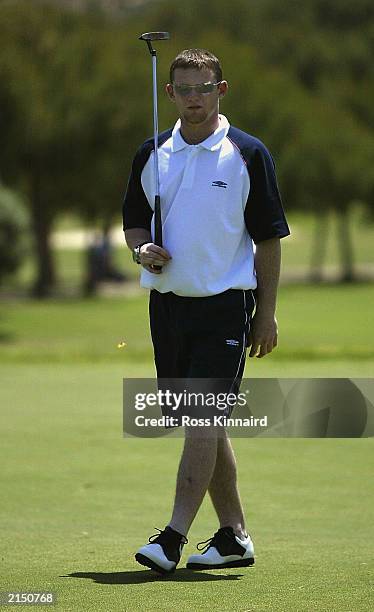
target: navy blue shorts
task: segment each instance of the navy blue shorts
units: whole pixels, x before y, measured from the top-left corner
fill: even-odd
[[[206,297],[181,297],[170,292],[162,294],[155,290],[151,290],[149,306],[150,323],[157,377],[164,387],[168,380],[172,389],[175,379],[188,381],[189,387],[194,379],[204,379],[209,387],[216,392],[238,393],[245,365],[247,340],[255,301],[252,290],[236,290],[230,289],[220,294]],[[230,409],[225,416],[230,416]]]

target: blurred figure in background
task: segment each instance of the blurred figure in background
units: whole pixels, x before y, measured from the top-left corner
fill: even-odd
[[[118,283],[122,283],[126,280],[126,276],[116,268],[113,262],[113,253],[110,238],[110,226],[106,224],[102,232],[96,232],[92,244],[89,248],[87,254],[87,277],[85,283],[84,292],[86,296],[91,296],[95,294],[99,283],[107,281]]]

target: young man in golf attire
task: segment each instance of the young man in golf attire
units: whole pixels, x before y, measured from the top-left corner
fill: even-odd
[[[230,125],[225,116],[219,114],[219,100],[226,94],[228,87],[217,58],[206,50],[190,49],[180,53],[171,65],[167,95],[176,106],[180,118],[173,128],[159,135],[159,171],[164,243],[162,248],[153,243],[154,228],[153,211],[154,204],[153,141],[149,140],[142,145],[135,156],[123,206],[125,239],[136,261],[142,266],[141,285],[150,289],[150,323],[158,378],[228,380],[227,391],[239,388],[245,362],[246,346],[250,347],[250,356],[264,357],[277,345],[276,298],[280,267],[280,239],[289,233],[278,190],[273,160],[261,141]],[[208,490],[221,527],[207,542],[203,553],[190,556],[186,566],[192,569],[204,569],[247,566],[254,562],[253,542],[247,532],[238,487],[234,453],[225,431],[213,428],[203,438],[197,427],[186,428],[184,447],[178,471],[173,512],[167,527],[138,550],[136,557],[139,563],[163,573],[172,572],[178,564],[188,531]],[[253,293],[256,288],[256,305]]]

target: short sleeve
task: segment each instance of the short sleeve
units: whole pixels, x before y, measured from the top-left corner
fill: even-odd
[[[134,158],[126,191],[124,198],[122,211],[123,215],[123,230],[138,228],[151,229],[151,222],[153,213],[143,189],[141,181],[141,177],[143,169],[150,155],[151,149],[145,149],[144,146],[139,149]]]
[[[246,205],[244,214],[246,226],[249,233],[255,243],[276,237],[282,238],[290,234],[290,232],[284,212],[276,178],[275,165],[271,155],[264,145],[257,147],[249,159],[246,160],[250,179],[250,190]]]

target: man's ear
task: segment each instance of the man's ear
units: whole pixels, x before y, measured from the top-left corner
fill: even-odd
[[[219,97],[221,98],[225,96],[228,90],[228,85],[227,81],[222,80],[219,86]]]
[[[174,91],[172,85],[168,83],[165,88],[166,92],[168,96],[171,101],[175,101]]]

